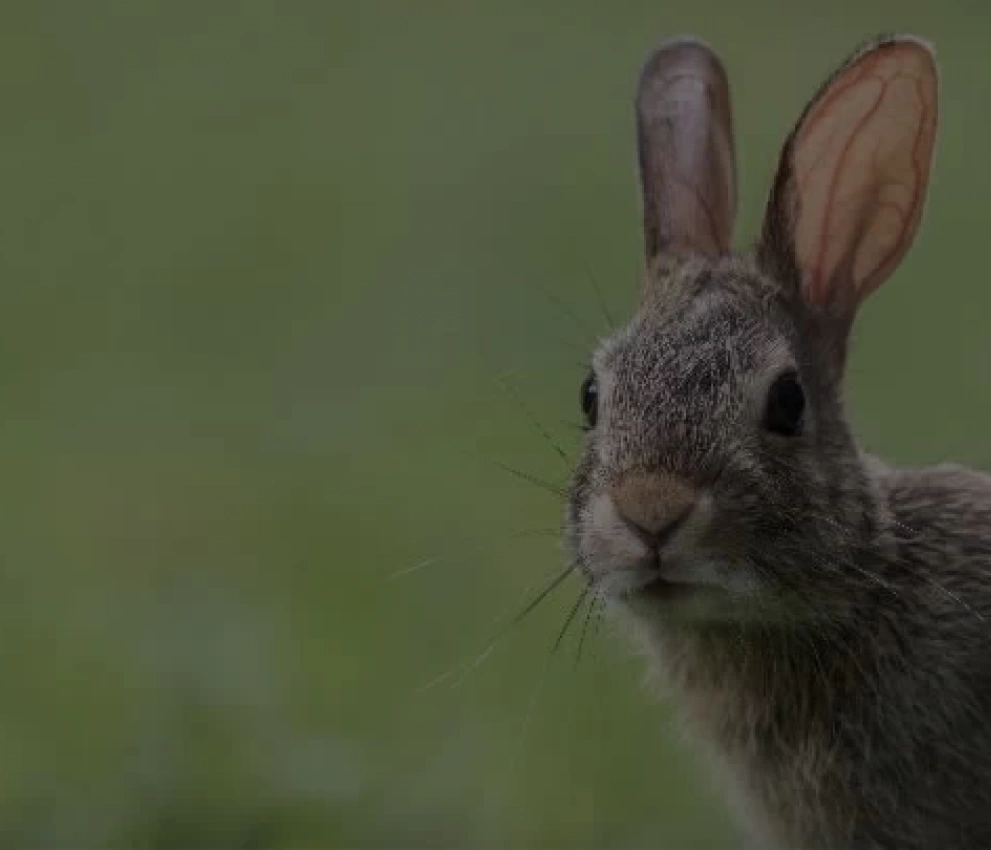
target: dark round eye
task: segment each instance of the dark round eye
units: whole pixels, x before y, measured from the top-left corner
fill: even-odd
[[[788,371],[777,377],[769,389],[763,425],[769,431],[784,436],[797,436],[802,433],[803,417],[805,406],[805,396],[795,371]]]
[[[590,372],[581,385],[580,397],[580,401],[587,425],[590,428],[595,426],[597,421],[598,391],[597,379],[594,373]]]

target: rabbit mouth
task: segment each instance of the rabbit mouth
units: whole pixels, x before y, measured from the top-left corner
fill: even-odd
[[[665,602],[684,598],[688,595],[694,594],[698,589],[695,585],[682,581],[677,581],[656,573],[647,578],[642,584],[630,590],[629,596],[639,599]]]

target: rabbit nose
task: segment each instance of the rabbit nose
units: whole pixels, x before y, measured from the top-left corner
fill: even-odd
[[[655,551],[660,550],[689,517],[698,499],[697,493],[691,486],[676,478],[662,474],[631,473],[625,476],[610,492],[618,514],[628,528],[647,545]]]

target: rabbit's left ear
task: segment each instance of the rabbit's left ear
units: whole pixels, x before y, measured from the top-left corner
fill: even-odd
[[[899,35],[861,50],[836,72],[807,107],[785,145],[767,209],[758,254],[759,260],[781,279],[796,280],[807,303],[849,316],[891,274],[911,245],[921,217],[932,159],[937,125],[937,70],[931,48],[919,39]]]

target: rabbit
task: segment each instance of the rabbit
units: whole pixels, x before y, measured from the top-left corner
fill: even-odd
[[[900,470],[860,450],[844,413],[843,380],[852,326],[859,307],[895,270],[913,243],[926,197],[937,128],[938,71],[932,47],[918,37],[897,35],[878,38],[856,51],[813,96],[783,147],[756,245],[746,254],[730,249],[736,204],[734,135],[727,78],[721,61],[706,43],[689,36],[666,41],[650,55],[640,76],[635,103],[646,261],[645,283],[635,315],[597,347],[579,395],[587,432],[568,490],[565,539],[574,567],[643,651],[649,681],[675,703],[686,734],[710,762],[746,837],[767,848],[991,848],[991,476],[956,465]]]

